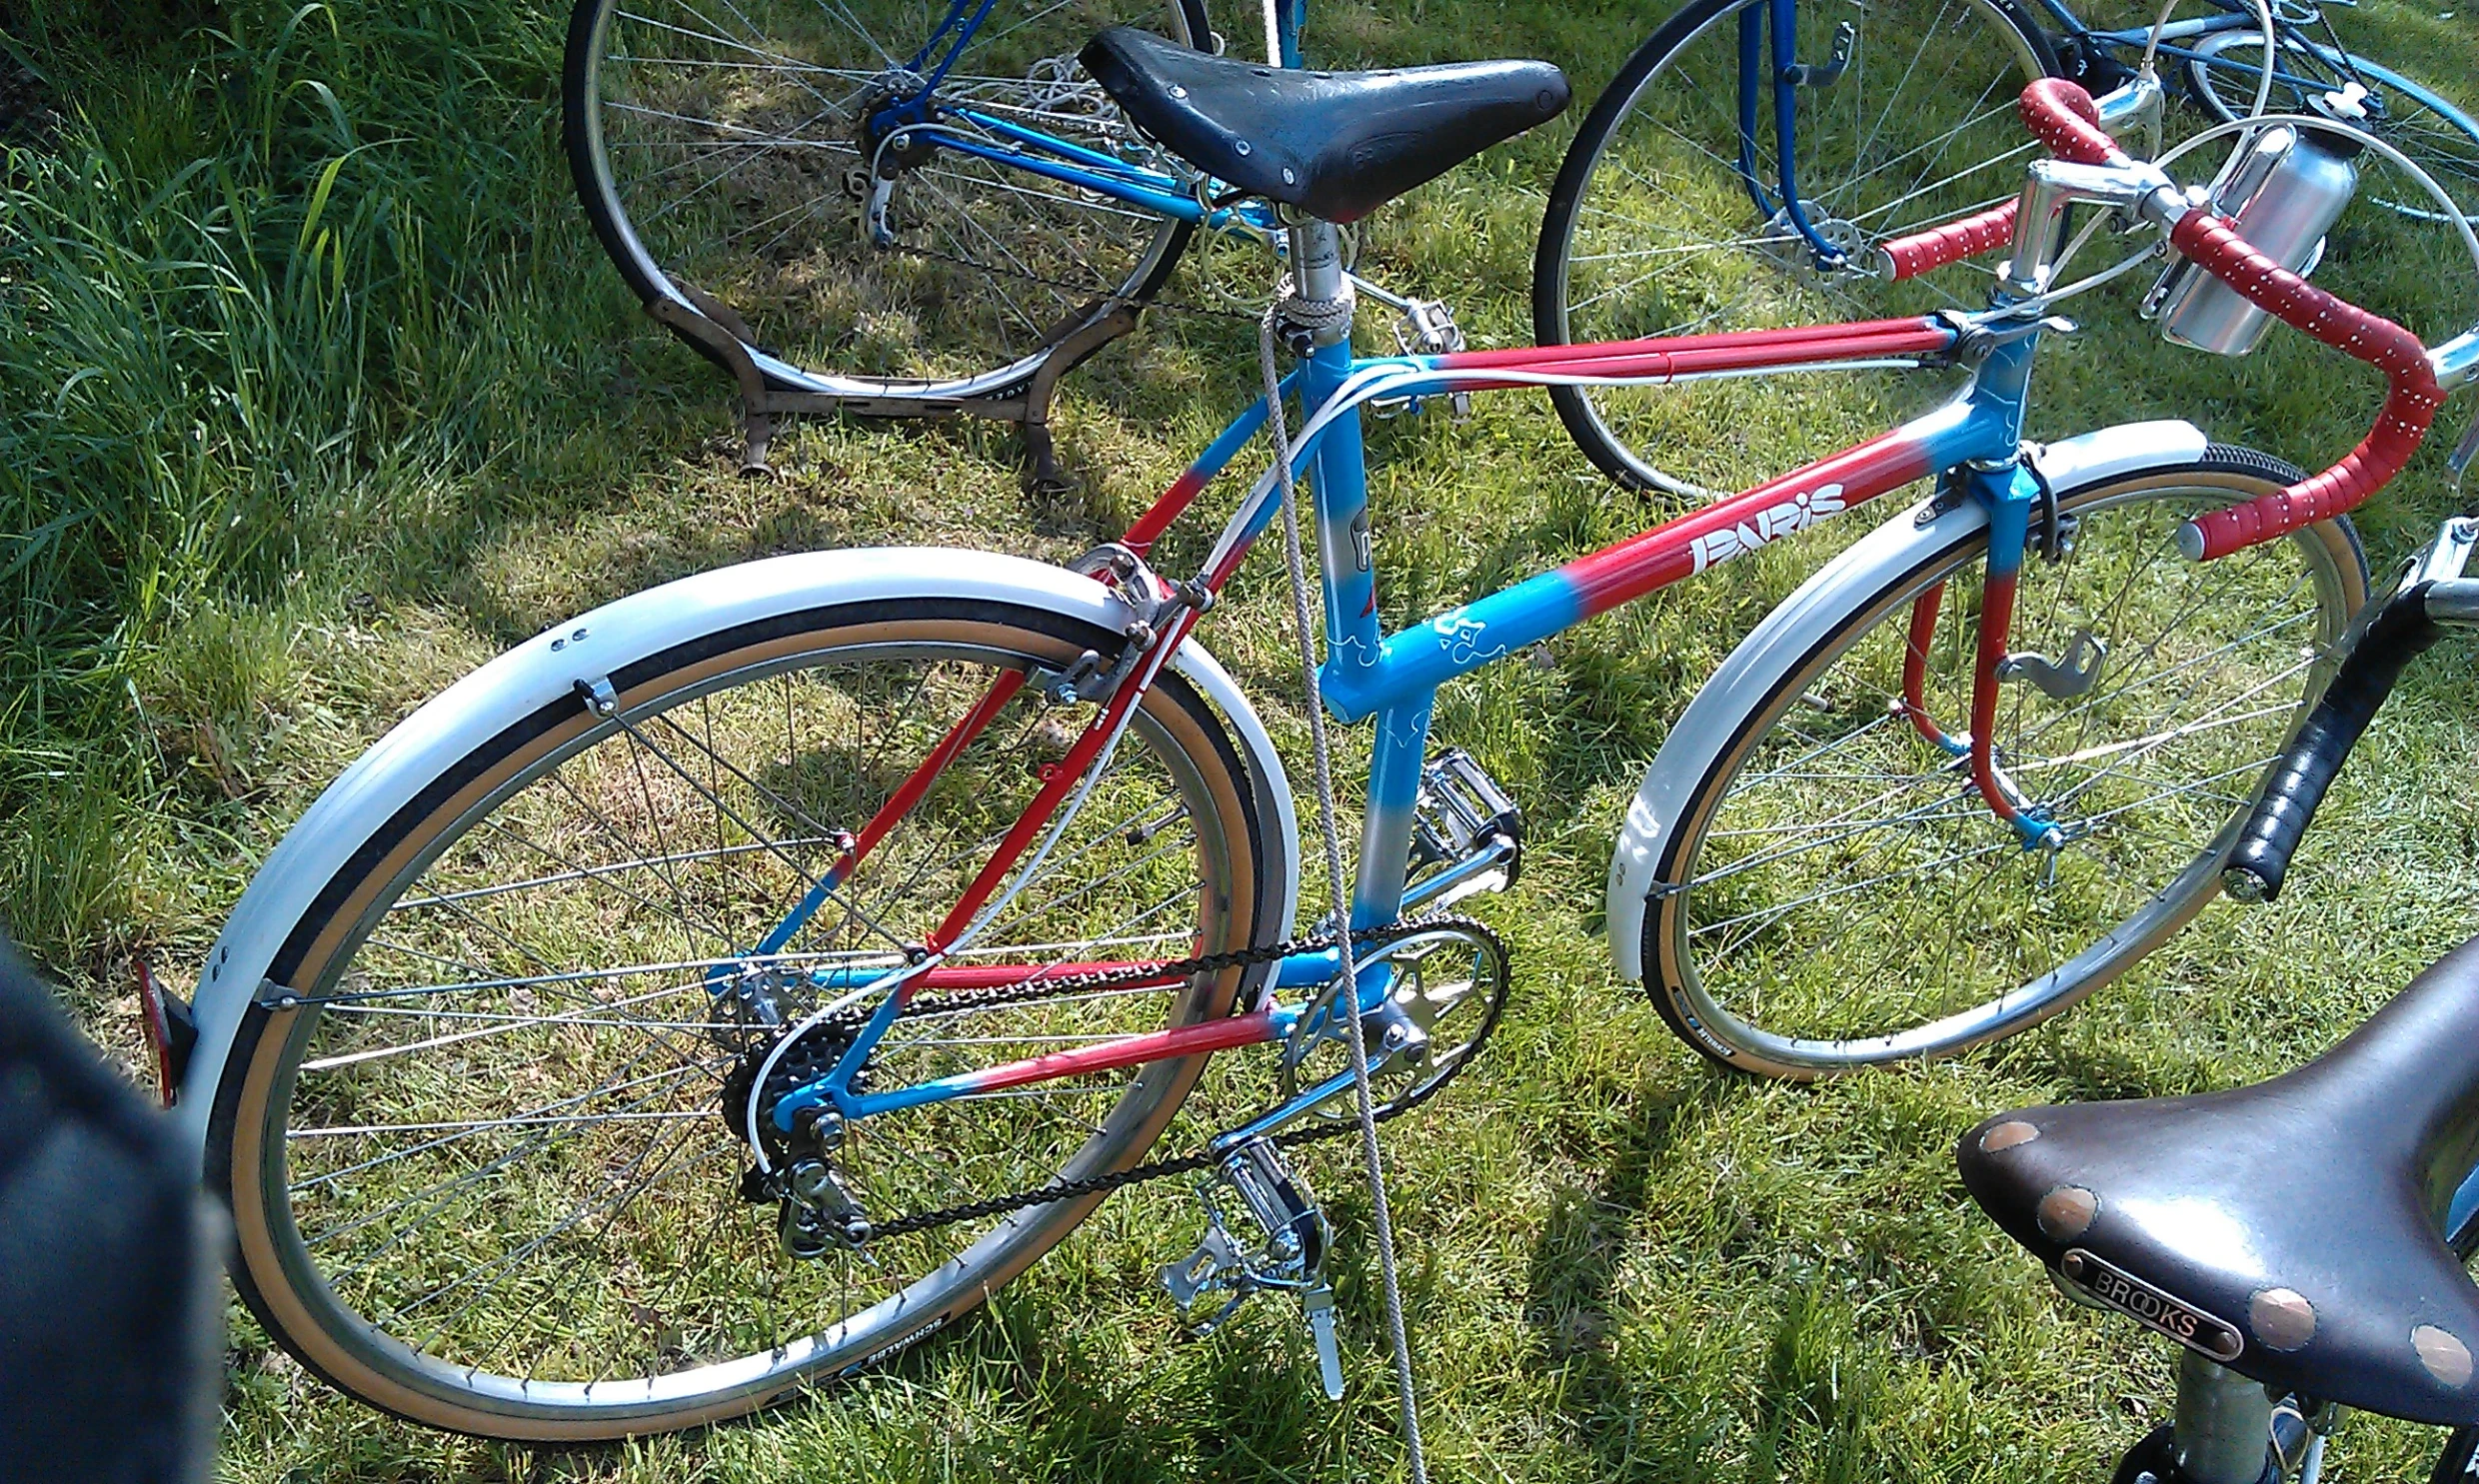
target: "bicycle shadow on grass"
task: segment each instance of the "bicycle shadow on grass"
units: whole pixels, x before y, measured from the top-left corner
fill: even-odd
[[[1623,1322],[1619,1293],[1625,1263],[1643,1222],[1655,1175],[1698,1128],[1750,1090],[1743,1080],[1719,1074],[1692,1074],[1683,1079],[1646,1083],[1640,1102],[1599,1181],[1589,1187],[1572,1183],[1555,1195],[1532,1248],[1522,1305],[1523,1320],[1533,1336],[1528,1359],[1557,1398],[1557,1413],[1573,1443],[1593,1458],[1600,1478],[1699,1477],[1703,1439],[1688,1434],[1648,1441],[1639,1428],[1645,1390],[1658,1382],[1625,1366],[1614,1340]]]

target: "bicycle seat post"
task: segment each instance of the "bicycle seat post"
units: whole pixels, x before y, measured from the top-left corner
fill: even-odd
[[[1295,298],[1304,305],[1321,307],[1339,302],[1347,292],[1336,227],[1328,222],[1311,218],[1288,227],[1289,256],[1293,272]],[[1348,342],[1350,327],[1348,316],[1336,314],[1313,317],[1317,322],[1304,327],[1309,346],[1322,347]]]
[[[2182,1350],[2180,1358],[2175,1413],[2175,1461],[2180,1479],[2191,1484],[2257,1484],[2265,1471],[2273,1405],[2264,1385],[2223,1367],[2193,1350]]]

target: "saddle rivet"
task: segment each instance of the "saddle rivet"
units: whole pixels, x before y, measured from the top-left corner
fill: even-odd
[[[2008,1119],[1989,1128],[1980,1139],[1980,1148],[1985,1153],[1995,1153],[2030,1142],[2039,1137],[2039,1129],[2034,1125],[2022,1119]]]
[[[1183,86],[1175,85],[1170,88],[1170,96],[1176,99],[1184,99],[1188,97],[1188,90]]]
[[[1290,168],[1284,167],[1281,172],[1283,182],[1287,185],[1292,185],[1297,182],[1294,173]]]
[[[1248,141],[1241,139],[1235,141],[1236,154],[1244,157],[1251,153],[1251,147]]]
[[[2313,1335],[2316,1325],[2316,1315],[2312,1304],[2300,1293],[2284,1286],[2257,1291],[2249,1301],[2249,1324],[2259,1342],[2277,1351],[2295,1351],[2304,1346]]]
[[[2035,1215],[2038,1228],[2053,1240],[2068,1240],[2080,1236],[2090,1227],[2098,1212],[2099,1199],[2092,1191],[2076,1186],[2060,1185],[2047,1193],[2038,1204]]]
[[[2411,1331],[2411,1342],[2422,1364],[2439,1383],[2457,1389],[2467,1383],[2473,1373],[2472,1357],[2466,1345],[2449,1331],[2435,1325],[2421,1325]]]

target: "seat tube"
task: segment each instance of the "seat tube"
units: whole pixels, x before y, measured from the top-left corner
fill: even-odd
[[[1424,695],[1406,703],[1384,707],[1375,715],[1367,799],[1353,893],[1351,920],[1355,928],[1387,923],[1401,914],[1414,812],[1423,769],[1433,697]]]
[[[1336,417],[1321,437],[1309,474],[1320,563],[1326,651],[1320,674],[1363,682],[1378,663],[1379,643],[1374,596],[1373,557],[1359,413],[1353,408]],[[1423,758],[1430,705],[1427,696],[1380,712],[1350,917],[1355,927],[1390,921],[1400,910],[1412,810]],[[1334,303],[1346,293],[1336,230],[1328,223],[1310,220],[1289,230],[1290,255],[1299,299],[1313,303]],[[1348,321],[1314,329],[1300,390],[1303,416],[1327,402],[1353,369]]]
[[[1378,636],[1375,616],[1372,543],[1366,500],[1364,457],[1358,411],[1352,408],[1339,416],[1323,432],[1309,473],[1323,590],[1326,670],[1359,682],[1377,662]],[[1335,230],[1329,223],[1312,222],[1291,229],[1290,244],[1299,298],[1312,303],[1331,303],[1345,293]],[[1316,329],[1300,389],[1303,418],[1328,400],[1352,372],[1348,322]]]

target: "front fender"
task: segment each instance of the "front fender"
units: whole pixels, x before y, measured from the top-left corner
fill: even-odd
[[[198,1033],[174,1113],[186,1140],[202,1154],[209,1114],[238,1028],[282,943],[318,893],[388,819],[473,747],[590,682],[706,633],[821,607],[909,598],[952,598],[1046,609],[1114,629],[1126,625],[1130,613],[1103,585],[1063,569],[1000,554],[919,548],[839,551],[794,555],[720,569],[635,594],[541,633],[471,673],[394,728],[329,785],[258,869],[206,961],[194,998]],[[1297,834],[1288,779],[1266,732],[1231,677],[1193,638],[1174,656],[1175,669],[1229,718],[1264,805],[1274,813],[1274,847],[1284,852],[1282,922],[1292,920],[1298,877]]]
[[[1731,731],[1754,697],[1764,696],[1809,649],[1817,630],[1933,552],[1986,527],[1986,509],[1970,500],[1927,521],[1928,500],[1901,517],[1886,522],[1808,579],[1732,651],[1673,726],[1631,800],[1614,848],[1606,885],[1606,929],[1617,975],[1628,982],[1641,981],[1643,921],[1656,863],[1707,759],[1729,743]],[[2203,455],[2209,443],[2202,431],[2185,422],[2168,420],[2122,425],[2034,449],[2034,463],[2059,493],[2154,467],[2192,462]]]

